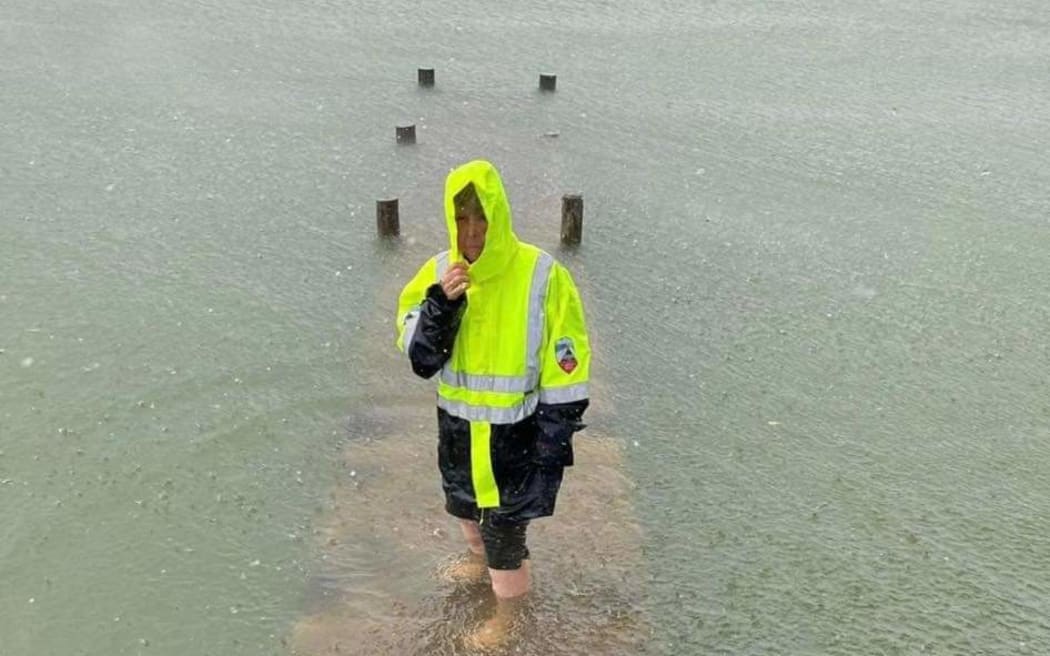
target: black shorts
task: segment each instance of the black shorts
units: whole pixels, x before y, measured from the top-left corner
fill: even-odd
[[[478,522],[485,551],[486,563],[489,568],[497,570],[514,570],[520,568],[523,560],[528,559],[530,555],[526,543],[527,520],[519,522],[508,522],[504,518],[488,509],[480,510],[475,507],[470,509],[446,507],[450,514],[459,518]]]
[[[526,533],[528,522],[513,524],[498,524],[492,521],[486,516],[479,526],[481,535],[485,548],[486,561],[489,568],[496,570],[514,570],[521,567],[522,561],[529,558],[529,553],[526,543]]]

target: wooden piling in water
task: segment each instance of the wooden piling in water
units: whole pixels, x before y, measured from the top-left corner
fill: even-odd
[[[433,87],[435,84],[435,70],[432,68],[418,68],[418,84],[422,87]]]
[[[581,195],[575,194],[563,195],[562,212],[561,235],[561,242],[565,245],[577,245],[581,243],[582,237],[583,205],[583,200]]]
[[[395,237],[399,235],[399,213],[398,198],[378,200],[376,206],[377,230],[379,237]]]
[[[416,144],[415,124],[411,125],[399,126],[396,127],[396,140],[398,144],[407,145]]]
[[[541,74],[539,80],[539,86],[542,91],[554,92],[556,88],[556,75]]]

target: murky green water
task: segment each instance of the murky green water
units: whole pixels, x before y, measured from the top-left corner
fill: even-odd
[[[0,120],[0,654],[286,654],[284,639],[312,602],[311,580],[326,556],[314,533],[346,475],[339,459],[393,385],[424,397],[428,386],[391,366],[393,293],[423,258],[442,247],[441,188],[447,168],[469,157],[486,156],[502,167],[520,236],[555,252],[560,195],[582,192],[586,205],[584,247],[559,256],[577,273],[595,332],[595,377],[606,395],[591,428],[621,442],[644,537],[645,612],[653,626],[652,654],[1040,653],[1050,637],[1049,403],[1050,101],[1050,19],[1042,3],[905,2],[662,2],[634,8],[595,1],[494,8],[490,3],[360,6],[336,3],[0,3]],[[374,242],[374,200],[390,194],[401,197],[403,241],[392,249]],[[420,144],[396,149],[394,125],[415,121]],[[427,93],[414,87],[416,66],[436,67],[438,87]],[[560,75],[555,95],[535,90],[541,71]]]

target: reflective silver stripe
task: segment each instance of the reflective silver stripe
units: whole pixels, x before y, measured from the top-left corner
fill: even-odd
[[[471,405],[460,401],[454,401],[438,396],[437,405],[451,415],[471,421],[486,421],[493,424],[511,424],[519,422],[534,413],[538,402],[538,395],[530,394],[524,398],[523,402],[513,407],[503,408]]]
[[[421,312],[420,306],[417,306],[406,313],[404,320],[404,335],[403,342],[405,355],[409,354],[412,343],[417,327]]]
[[[528,322],[526,361],[526,374],[527,390],[534,390],[539,384],[540,354],[545,323],[545,302],[549,278],[554,262],[554,258],[545,252],[541,251],[534,268],[529,297]]]
[[[404,344],[404,353],[408,356],[413,341],[421,311],[419,305],[408,312],[403,319],[404,331],[403,346]],[[435,255],[435,281],[439,283],[448,266],[448,250]]]
[[[404,319],[404,325],[405,329],[403,341],[404,349],[404,353],[408,356],[412,344],[421,312],[420,306],[418,306],[408,312]],[[435,256],[435,281],[440,282],[441,278],[448,267],[448,251],[445,251]]]
[[[549,279],[555,259],[541,250],[535,264],[530,282],[526,342],[526,376],[504,376],[471,374],[452,370],[447,362],[441,371],[442,382],[451,386],[476,392],[521,393],[526,394],[521,402],[510,408],[473,405],[463,402],[450,400],[438,395],[438,406],[453,415],[471,421],[485,421],[497,424],[509,424],[518,422],[533,414],[540,398],[534,391],[539,383],[540,358],[545,324],[545,301]],[[443,272],[447,265],[447,252],[438,256],[438,268]]]
[[[554,262],[553,256],[541,251],[534,266],[532,279],[530,283],[526,354],[526,373],[524,377],[516,376],[478,375],[452,370],[448,362],[442,369],[441,379],[445,384],[478,392],[522,393],[535,390],[539,381],[539,364],[545,320],[545,299],[549,278]],[[447,266],[447,252],[438,258],[445,256]]]
[[[467,389],[472,391],[510,393],[531,391],[526,377],[516,376],[476,375],[451,370],[447,364],[442,370],[441,381],[448,385]]]
[[[449,265],[448,259],[449,257],[449,251],[440,252],[436,257],[436,262],[435,273],[436,271],[435,281],[440,282]]]
[[[582,400],[588,398],[588,392],[587,383],[580,383],[575,385],[553,388],[544,388],[539,390],[539,402],[547,404],[565,403]]]

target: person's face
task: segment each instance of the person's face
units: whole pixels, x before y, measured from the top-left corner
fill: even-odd
[[[487,222],[483,216],[459,209],[456,216],[457,236],[457,246],[459,250],[468,261],[472,263],[479,257],[484,247],[487,228]]]

